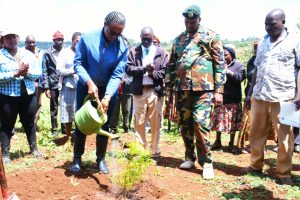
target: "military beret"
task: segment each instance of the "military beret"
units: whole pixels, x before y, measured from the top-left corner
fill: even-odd
[[[200,7],[196,5],[192,5],[190,6],[183,11],[182,15],[187,18],[193,19],[199,17],[200,17]]]

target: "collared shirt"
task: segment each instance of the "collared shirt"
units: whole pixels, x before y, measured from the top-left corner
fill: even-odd
[[[300,40],[296,37],[284,31],[278,40],[274,43],[270,43],[270,38],[268,34],[258,46],[257,55],[254,63],[257,67],[257,71],[256,82],[253,91],[252,97],[256,99],[261,100],[273,102],[277,102],[290,100],[294,98],[296,89],[296,76],[299,69],[300,63]]]
[[[62,85],[64,85],[69,88],[76,88],[77,83],[78,79],[78,75],[76,74],[75,74],[73,62],[74,61],[75,53],[71,48],[67,48],[62,50],[61,50],[58,56],[57,62],[57,66],[56,67],[60,76],[59,79],[59,89],[61,89]]]
[[[156,51],[156,46],[153,45],[153,43],[150,47],[146,48],[142,45],[142,53],[143,51],[142,62],[143,66],[145,66],[149,64],[155,64],[153,63]],[[143,85],[153,85],[153,79],[149,77],[147,71],[143,76]]]
[[[38,63],[41,70],[42,72],[42,66],[43,62],[42,64],[43,56],[43,51],[37,47],[35,47],[34,52],[29,51],[35,55],[36,59],[38,59]],[[42,87],[42,82],[41,84],[42,79],[41,76],[35,81],[37,82],[39,87]],[[24,46],[24,50],[28,50],[25,48]]]
[[[58,55],[61,50],[56,50],[53,46],[44,51],[43,58],[42,67],[43,71],[42,80],[42,87],[45,89],[58,89],[59,76],[58,72],[56,68],[57,60]]]
[[[111,42],[106,41],[104,37],[104,32],[102,30],[90,32],[91,33],[84,33],[81,38],[76,47],[75,53],[74,66],[75,71],[79,77],[79,81],[85,85],[87,81],[92,80],[99,87],[106,87],[105,95],[109,95],[112,96],[116,92],[124,74],[127,61],[128,45],[123,38],[119,37]]]
[[[17,71],[19,67],[18,63],[12,55],[4,48],[0,50],[0,93],[4,95],[10,96],[14,96],[16,97],[21,96],[21,89],[20,84],[23,79],[26,87],[27,94],[33,94],[35,91],[35,86],[34,82],[41,74],[41,69],[38,63],[38,59],[29,51],[24,49],[18,48],[18,52],[20,56],[21,61],[29,64],[29,75],[25,77],[21,76],[17,78],[14,78],[13,74]]]

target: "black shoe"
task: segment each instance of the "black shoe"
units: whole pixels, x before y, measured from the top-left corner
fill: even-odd
[[[109,170],[105,162],[105,160],[101,160],[98,164],[98,168],[99,172],[103,173],[104,174],[108,174],[109,172]]]
[[[71,171],[75,173],[78,173],[81,169],[81,159],[79,158],[75,158],[73,162],[73,165],[71,167]]]
[[[292,180],[290,179],[292,178],[286,177],[282,177],[284,178],[279,178],[280,182],[280,184],[285,185],[293,186],[294,184]]]
[[[221,142],[217,141],[216,140],[212,146],[211,145],[211,150],[218,150],[222,148],[222,146]]]

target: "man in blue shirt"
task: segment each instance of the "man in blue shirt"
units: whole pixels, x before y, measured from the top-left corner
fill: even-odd
[[[117,11],[113,11],[107,15],[104,21],[104,27],[100,30],[88,33],[84,33],[79,41],[75,51],[74,68],[79,77],[79,83],[77,87],[77,110],[83,105],[84,98],[88,95],[93,98],[99,98],[104,109],[104,111],[108,113],[108,122],[110,121],[110,116],[113,109],[113,102],[112,98],[116,92],[124,73],[127,60],[128,46],[121,34],[125,26],[125,18],[123,14]],[[74,172],[79,172],[81,168],[81,156],[83,156],[86,136],[76,128],[74,136],[74,160],[71,169]],[[96,146],[97,164],[99,171],[105,174],[109,173],[108,167],[106,166],[105,157],[108,139],[106,136],[97,135],[96,140]],[[107,122],[102,128],[108,132],[109,127]]]

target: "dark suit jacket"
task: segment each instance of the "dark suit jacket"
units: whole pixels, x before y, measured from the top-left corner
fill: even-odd
[[[132,82],[130,86],[131,92],[134,95],[142,95],[143,87],[143,76],[146,71],[145,66],[142,66],[142,47],[143,46],[139,45],[130,49],[130,50],[126,67],[126,72],[128,76],[132,76],[133,78]],[[166,51],[165,51],[160,47],[156,47],[156,53],[154,59],[154,71],[152,76],[149,75],[153,80],[155,91],[159,97],[164,95],[164,81],[166,69],[166,67],[168,63],[168,55]]]

